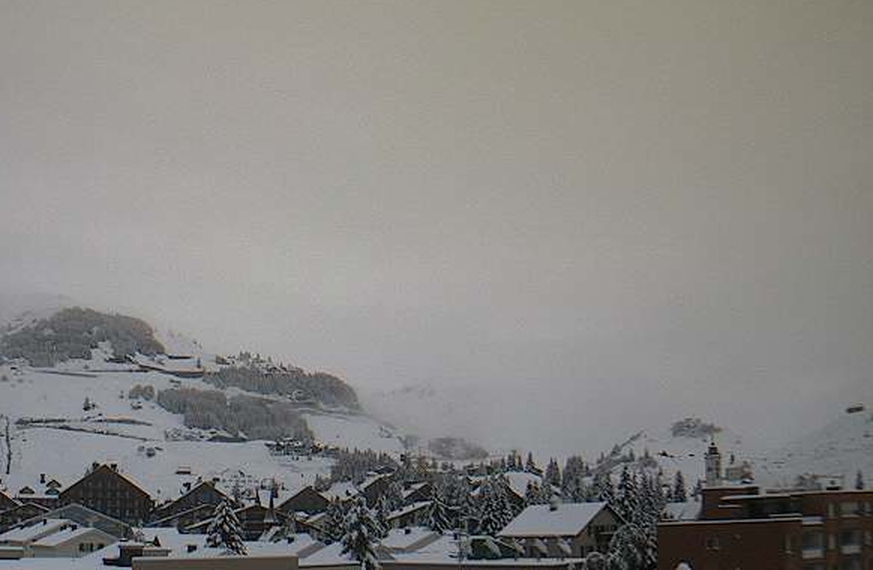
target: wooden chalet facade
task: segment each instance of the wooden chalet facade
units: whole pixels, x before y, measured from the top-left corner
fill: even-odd
[[[252,504],[233,511],[240,522],[243,539],[247,541],[256,541],[267,531],[276,526],[283,526],[290,516],[259,504]],[[184,532],[199,534],[206,533],[212,521],[211,516],[210,519],[204,520],[192,526],[186,528]]]
[[[24,503],[0,512],[0,531],[4,531],[24,521],[40,516],[50,511],[49,509],[33,503]]]
[[[391,474],[378,474],[364,481],[359,488],[359,494],[364,497],[368,507],[373,508],[376,506],[380,498],[384,495],[392,481]]]
[[[126,476],[120,473],[115,465],[95,464],[87,475],[60,493],[59,502],[61,506],[76,503],[80,504],[126,523],[138,526],[149,519],[149,514],[152,509],[152,500],[149,494]]]
[[[311,486],[307,486],[294,495],[283,502],[275,510],[287,515],[302,512],[312,515],[325,512],[330,503],[326,497],[317,491]]]
[[[0,489],[0,512],[11,509],[19,505],[20,503],[16,501],[9,496]]]
[[[218,504],[229,499],[225,493],[218,489],[212,481],[202,481],[178,498],[155,509],[152,514],[150,520],[165,523],[172,520],[172,524],[162,524],[158,526],[187,526],[208,517]],[[201,516],[204,510],[208,510],[207,517]]]

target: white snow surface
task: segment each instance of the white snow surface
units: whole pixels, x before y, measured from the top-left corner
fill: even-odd
[[[576,536],[590,523],[592,519],[606,507],[606,502],[592,502],[590,503],[569,503],[559,504],[557,509],[553,510],[551,505],[532,505],[527,507],[499,533],[500,536],[515,537],[529,537]]]
[[[324,457],[271,456],[263,442],[225,443],[202,441],[178,441],[167,433],[190,434],[197,432],[184,427],[181,415],[169,413],[153,402],[140,401],[142,409],[134,409],[126,394],[135,385],[152,385],[157,391],[179,385],[201,389],[216,389],[197,379],[181,380],[159,372],[132,372],[125,366],[113,368],[103,361],[106,352],[96,349],[91,361],[71,361],[51,370],[0,366],[0,404],[0,414],[9,416],[13,424],[13,451],[11,475],[0,475],[0,487],[14,496],[24,485],[38,489],[40,474],[59,481],[65,488],[83,476],[93,462],[117,464],[120,471],[143,487],[159,502],[180,496],[185,483],[214,478],[228,491],[237,482],[249,487],[275,478],[289,494],[314,482],[316,474],[327,475],[334,460]],[[318,440],[345,447],[371,448],[397,454],[402,447],[397,438],[386,438],[377,421],[365,415],[315,414],[305,414]],[[14,425],[18,419],[57,419],[63,423],[22,426]],[[94,411],[82,411],[85,398],[99,406]],[[191,475],[176,475],[177,468],[185,466],[191,470]],[[233,388],[228,394],[245,393]]]
[[[822,481],[835,480],[842,483],[844,487],[854,488],[857,471],[861,470],[867,489],[873,483],[873,408],[868,405],[862,410],[851,414],[842,409],[834,420],[823,428],[802,436],[786,445],[754,458],[756,481],[766,487],[784,488],[791,486],[798,474],[817,475]]]

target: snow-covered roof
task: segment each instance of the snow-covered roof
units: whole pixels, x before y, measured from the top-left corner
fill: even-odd
[[[357,495],[359,492],[353,483],[348,481],[334,483],[329,489],[321,493],[330,500],[337,499],[344,500],[350,497]]]
[[[328,545],[314,553],[299,561],[300,567],[312,566],[335,565],[348,565],[350,561],[349,555],[343,554],[343,546],[341,542],[335,542]]]
[[[74,523],[66,519],[45,519],[45,520],[29,526],[21,527],[10,530],[0,535],[0,542],[29,542],[51,533],[56,532],[66,526]]]
[[[374,483],[382,479],[390,477],[390,474],[370,473],[368,476],[358,487],[360,490],[364,490]]]
[[[526,508],[500,532],[500,536],[517,537],[576,536],[582,532],[592,520],[596,516],[607,507],[606,502],[591,502],[589,503],[566,503],[557,505],[557,509],[553,509],[551,505],[533,505]]]
[[[528,484],[532,483],[537,485],[541,485],[542,480],[540,476],[526,472],[507,472],[505,474],[509,487],[519,496],[524,497],[526,493]]]
[[[424,508],[430,505],[431,501],[418,501],[404,507],[391,512],[387,517],[389,521],[394,519],[416,511],[420,509]]]
[[[430,543],[427,541],[431,538],[430,542],[434,541],[441,536],[439,533],[423,527],[410,527],[405,529],[392,529],[388,532],[388,536],[381,540],[381,545],[389,549],[407,550],[423,542]]]
[[[691,500],[683,502],[672,502],[665,505],[662,511],[663,517],[668,520],[695,520],[699,517],[701,509],[701,503],[698,501]]]
[[[83,536],[93,533],[98,533],[103,536],[109,541],[115,541],[114,537],[97,529],[89,527],[73,527],[71,526],[48,535],[33,543],[33,546],[54,547]]]

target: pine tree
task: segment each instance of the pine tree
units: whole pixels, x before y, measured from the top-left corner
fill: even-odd
[[[687,502],[687,492],[683,474],[682,474],[681,470],[677,470],[675,475],[671,498],[673,502]]]
[[[358,496],[355,501],[346,518],[346,532],[342,538],[343,554],[348,554],[354,559],[361,563],[362,570],[378,570],[381,566],[376,555],[375,546],[382,531],[370,510],[363,499]]]
[[[525,464],[525,470],[529,473],[534,473],[538,470],[536,465],[533,459],[532,453],[529,451]]]
[[[215,548],[224,548],[224,554],[246,555],[247,551],[243,540],[240,522],[233,510],[229,501],[225,500],[217,505],[213,515],[213,519],[208,528],[206,542],[208,546]]]
[[[491,536],[496,536],[509,522],[513,518],[513,514],[506,491],[508,484],[502,475],[486,478],[480,487],[479,498],[479,528],[477,532]]]
[[[554,487],[561,488],[561,476],[560,469],[556,460],[555,459],[551,459],[548,464],[544,475],[544,481]]]
[[[451,528],[449,510],[443,499],[441,494],[436,486],[434,486],[431,498],[431,503],[428,509],[428,522],[427,526],[432,530],[441,533]]]
[[[383,537],[387,536],[387,532],[389,527],[389,517],[393,509],[390,508],[387,497],[384,493],[380,497],[377,503],[374,515],[376,518],[379,525],[383,530]]]
[[[639,501],[636,477],[632,471],[624,465],[620,478],[619,484],[617,489],[616,508],[619,514],[627,521],[635,520],[639,506]]]
[[[384,494],[383,495],[390,511],[396,510],[404,506],[403,489],[402,485],[398,481],[393,481],[387,486]]]
[[[328,544],[341,540],[346,533],[345,518],[346,515],[345,508],[339,499],[334,499],[328,506],[326,511],[323,541]]]
[[[615,491],[610,473],[605,470],[597,472],[594,477],[592,491],[592,495],[596,500],[606,502],[612,506],[615,501]]]

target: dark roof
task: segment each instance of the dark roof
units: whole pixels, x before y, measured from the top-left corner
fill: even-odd
[[[121,479],[147,498],[151,499],[151,495],[137,483],[127,476],[106,464],[103,464],[96,467],[80,479],[61,492],[61,496],[66,496],[75,489],[96,475],[101,472],[110,474]]]

